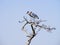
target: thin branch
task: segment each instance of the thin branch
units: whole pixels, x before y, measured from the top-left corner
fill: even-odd
[[[34,37],[36,36],[35,31],[33,27],[33,25],[31,25],[31,26],[33,33],[29,38],[28,40],[28,44],[26,45],[30,45],[31,42]]]
[[[42,27],[43,29],[48,31],[49,32],[53,31],[51,30],[56,30],[56,28],[52,27],[53,28],[46,26],[48,25],[37,25],[35,26],[41,29],[37,31],[36,34],[41,30]]]
[[[28,23],[26,22],[22,28],[22,32],[23,31],[27,34],[29,33],[24,29],[25,27]]]

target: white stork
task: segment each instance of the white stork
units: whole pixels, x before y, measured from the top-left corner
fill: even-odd
[[[30,21],[35,23],[35,26],[37,24],[37,20],[39,20],[39,18],[36,14],[31,11],[27,11],[26,15],[27,13],[30,17]],[[38,23],[39,23],[39,22],[38,21]]]
[[[36,25],[39,24],[39,20],[38,22],[39,18],[36,14],[31,11],[27,11],[26,15],[27,13],[30,17],[30,21],[36,23],[34,25],[34,29],[36,29]]]

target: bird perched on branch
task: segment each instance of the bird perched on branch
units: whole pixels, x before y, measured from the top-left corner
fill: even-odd
[[[27,13],[25,14],[27,14],[31,17],[35,19],[37,18],[38,20],[39,18],[36,14],[31,11],[32,12],[27,11]]]

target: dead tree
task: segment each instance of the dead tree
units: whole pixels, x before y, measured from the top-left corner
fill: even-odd
[[[29,35],[26,36],[30,39],[28,39],[28,43],[25,45],[30,45],[31,42],[33,38],[37,35],[40,30],[35,31],[35,29],[33,28],[37,27],[35,28],[43,29],[50,32],[53,30],[57,29],[53,27],[52,28],[47,26],[47,25],[44,24],[40,25],[41,24],[38,24],[42,22],[46,20],[40,20],[36,22],[28,21],[28,19],[24,17],[23,16],[24,20],[25,21],[22,21],[23,22],[27,22],[24,24],[24,26],[22,26],[22,31],[23,31],[27,34],[29,33],[25,30],[25,27],[27,24],[30,24],[32,32],[32,33],[33,34]],[[18,22],[21,23],[21,22],[21,21]],[[35,26],[35,27],[34,27],[34,26]]]

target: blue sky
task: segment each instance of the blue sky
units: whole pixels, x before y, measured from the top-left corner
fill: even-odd
[[[32,41],[31,45],[60,45],[60,30],[59,26],[60,20],[60,0],[0,0],[0,45],[25,45],[25,43],[27,39],[25,35],[21,30],[21,28],[22,24],[19,24],[18,21],[22,19],[23,16],[27,16],[26,13],[26,11],[29,11],[27,10],[35,12],[39,17],[40,19],[44,19],[48,21],[44,23],[48,25],[51,25],[52,27],[56,27],[56,30],[51,33],[46,32],[48,31],[42,30],[38,33],[38,34]]]

